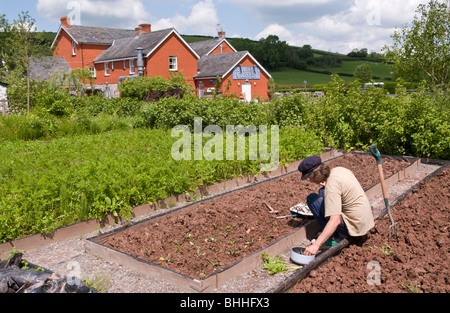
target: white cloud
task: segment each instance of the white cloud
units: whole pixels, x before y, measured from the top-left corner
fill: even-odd
[[[147,3],[144,5],[143,0],[38,0],[37,7],[38,12],[45,17],[58,22],[61,16],[70,16],[72,23],[90,26],[97,26],[134,29],[139,23],[151,23],[153,30],[175,27],[180,33],[186,33],[204,35],[217,35],[217,24],[220,23],[215,6],[212,0],[205,0],[196,2],[192,7],[188,15],[183,15],[177,14],[173,16],[165,17],[156,20],[146,9]],[[173,14],[169,9],[166,14]]]
[[[141,0],[79,0],[75,1],[67,0],[38,0],[37,7],[38,12],[49,19],[56,20],[63,16],[70,16],[73,23],[90,26],[99,26],[123,28],[135,28],[139,23],[148,22],[151,16],[146,10]]]
[[[152,28],[156,29],[160,29],[174,27],[181,33],[185,33],[201,35],[208,35],[217,36],[217,25],[220,23],[215,6],[212,0],[206,0],[197,3],[193,6],[189,16],[177,15],[173,17],[160,19],[152,23]]]
[[[330,9],[325,9],[308,19],[299,19],[295,22],[289,16],[294,17],[296,11],[292,6],[296,5],[300,8],[308,4],[302,0],[291,0],[284,2],[278,9],[284,8],[285,19],[279,19],[279,23],[272,23],[257,35],[265,37],[270,34],[274,34],[291,45],[302,46],[309,43],[313,48],[334,52],[348,53],[355,48],[366,48],[370,51],[380,52],[383,46],[390,43],[390,36],[396,26],[400,27],[413,20],[417,6],[422,3],[427,3],[427,0],[411,0],[399,1],[377,0],[363,0],[341,1],[346,3],[345,7]],[[257,8],[270,5],[264,0],[249,0],[244,3],[253,5]],[[319,5],[329,6],[332,2],[321,0]],[[263,14],[267,8],[259,10],[259,14]],[[266,19],[270,19],[273,13],[268,13]]]
[[[290,45],[290,41],[292,41],[293,37],[292,33],[283,26],[275,23],[268,26],[261,32],[256,35],[254,39],[258,40],[262,38],[265,38],[270,35],[275,35],[279,37],[281,41],[287,41]]]

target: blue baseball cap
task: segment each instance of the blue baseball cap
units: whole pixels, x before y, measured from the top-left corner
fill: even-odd
[[[301,180],[306,180],[316,168],[318,168],[322,162],[321,157],[317,155],[315,156],[307,157],[299,164],[298,169],[302,174]]]

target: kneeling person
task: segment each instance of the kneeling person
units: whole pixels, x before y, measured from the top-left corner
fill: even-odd
[[[331,169],[327,164],[322,163],[320,156],[314,156],[304,159],[300,164],[298,169],[302,174],[302,180],[308,180],[321,186],[319,192],[310,194],[307,198],[307,204],[322,229],[322,232],[315,242],[305,250],[304,255],[315,255],[323,244],[326,243],[330,245],[334,242],[349,235],[353,237],[358,237],[366,235],[369,230],[374,226],[374,221],[370,204],[368,199],[362,187],[352,172],[344,167],[336,167]]]

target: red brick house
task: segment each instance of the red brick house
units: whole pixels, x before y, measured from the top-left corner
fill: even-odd
[[[220,77],[222,81],[222,92],[228,84],[228,93],[239,95],[244,94],[246,101],[257,97],[268,99],[268,81],[270,74],[247,52],[237,52],[226,39],[223,31],[219,32],[219,38],[188,44],[174,28],[152,31],[150,24],[142,24],[132,30],[71,25],[68,17],[62,17],[60,27],[52,45],[55,57],[64,57],[71,68],[89,68],[95,79],[95,86],[103,90],[108,89],[112,96],[119,96],[118,83],[126,77],[137,77],[138,75],[153,76],[159,75],[168,78],[171,72],[181,72],[190,84],[196,88],[199,97],[203,96],[205,92],[214,87],[216,77]],[[140,56],[143,63],[138,65]]]

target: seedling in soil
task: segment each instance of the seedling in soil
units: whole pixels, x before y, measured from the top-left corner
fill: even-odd
[[[389,256],[393,254],[394,254],[394,252],[392,248],[393,247],[391,247],[387,244],[384,245],[384,246],[380,248],[380,251],[384,253],[385,255]]]
[[[166,258],[162,257],[161,256],[159,260],[167,262],[167,264],[171,264],[171,254],[169,254]]]
[[[249,241],[245,242],[244,248],[246,248],[252,245],[254,241],[254,238],[252,238],[251,241]]]
[[[387,244],[379,248],[382,253],[383,253],[388,256],[394,254],[394,251],[392,247],[391,247]],[[364,247],[363,250],[371,250],[373,248],[378,248],[377,246],[366,246],[368,247]]]
[[[228,251],[227,250],[227,254],[232,255],[238,255],[240,252],[240,250],[233,249]]]
[[[211,264],[213,267],[218,267],[223,265],[218,261],[211,260],[207,260],[207,262]]]
[[[178,242],[178,240],[175,240],[174,245],[175,243],[175,248],[178,254],[181,255],[183,252],[183,246],[181,246],[185,243],[183,242]]]
[[[197,258],[201,257],[202,256],[206,255],[206,253],[205,252],[201,253],[200,251],[200,247],[197,247],[196,250],[197,254]]]
[[[420,291],[416,282],[414,285],[414,287],[408,284],[406,284],[402,283],[401,286],[409,290],[410,292],[415,293],[420,293]]]

